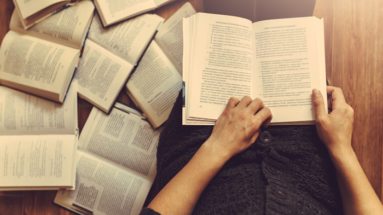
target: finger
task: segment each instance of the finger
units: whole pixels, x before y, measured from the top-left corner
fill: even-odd
[[[263,124],[272,118],[272,114],[269,108],[265,107],[266,108],[262,108],[258,113],[254,115],[253,122],[254,126],[253,127],[253,132],[255,132],[259,130]]]
[[[246,108],[252,101],[252,99],[248,96],[243,97],[242,99],[237,106],[237,107],[242,108]]]
[[[333,87],[334,86],[330,86],[328,87],[327,88],[327,92],[330,96],[331,98],[332,108],[335,109],[340,105],[342,105],[346,104],[345,98],[343,92],[341,88]]]
[[[256,114],[260,109],[264,107],[264,105],[262,101],[263,100],[261,100],[258,98],[255,99],[250,103],[248,107],[250,111],[254,114]]]
[[[239,99],[232,97],[228,100],[228,102],[226,106],[227,110],[229,108],[233,108],[237,106],[240,101]]]
[[[327,117],[327,112],[325,107],[324,100],[322,94],[319,90],[315,89],[314,89],[312,93],[312,102],[314,110],[315,116],[315,117],[317,120],[322,118]]]
[[[251,137],[250,142],[251,143],[255,143],[260,134],[261,133],[257,132]]]

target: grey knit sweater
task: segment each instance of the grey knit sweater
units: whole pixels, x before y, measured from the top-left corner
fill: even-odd
[[[246,151],[230,160],[214,178],[202,194],[192,213],[197,214],[289,214],[293,215],[306,214],[342,214],[340,197],[332,164],[326,150],[317,136],[315,126],[276,126],[264,130],[254,145]],[[171,115],[161,135],[157,156],[158,161],[157,168],[157,176],[147,200],[148,204],[154,197],[166,184],[191,158],[202,144],[210,135],[212,127],[192,127],[182,126],[181,119],[181,112],[182,100],[178,98]],[[153,211],[144,209],[142,214],[157,214]]]

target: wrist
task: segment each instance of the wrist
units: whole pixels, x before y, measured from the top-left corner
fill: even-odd
[[[232,156],[228,150],[226,150],[219,146],[219,143],[212,139],[208,139],[201,147],[200,150],[202,150],[212,161],[213,162],[219,164],[223,164],[230,160]]]
[[[327,147],[330,155],[333,161],[337,163],[338,162],[348,161],[355,158],[356,156],[355,152],[352,147],[350,143],[348,144],[334,144],[331,146],[329,146]]]

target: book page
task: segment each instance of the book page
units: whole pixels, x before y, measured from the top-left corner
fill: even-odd
[[[190,56],[189,65],[184,66],[189,76],[187,84],[187,88],[191,89],[186,96],[189,101],[190,107],[187,112],[191,117],[211,119],[217,119],[230,97],[236,97],[240,98],[251,95],[253,90],[252,81],[253,83],[253,54],[252,23],[248,20],[236,17],[200,13],[190,18],[184,20],[190,24],[191,29],[189,37],[194,39],[189,41],[190,53],[185,53],[185,55]]]
[[[96,108],[93,108],[81,134],[79,148],[84,151],[92,153],[114,162],[150,178],[153,179],[156,171],[156,154],[159,132],[152,129],[149,123],[145,121],[140,117],[135,114],[125,112],[115,108],[114,108],[108,116]]]
[[[182,69],[183,43],[183,19],[192,15],[196,13],[192,5],[188,2],[186,3],[161,26],[158,31],[156,35],[155,39],[157,43],[162,49],[166,54],[175,66],[181,75]]]
[[[35,36],[40,38],[45,39],[75,48],[80,49],[82,46],[93,16],[94,7],[91,1],[83,0],[78,3],[59,12],[49,17],[33,26],[26,31],[24,30],[19,17],[15,10],[13,13],[10,23],[10,29]]]
[[[0,83],[9,86],[57,101],[63,102],[67,90],[78,62],[79,50],[53,43],[29,36],[10,31],[4,38],[0,51]]]
[[[132,75],[127,84],[128,92],[136,103],[140,107],[154,127],[158,127],[164,123],[168,118],[173,107],[182,85],[181,77],[173,65],[155,42],[152,42],[134,73]]]
[[[73,186],[73,166],[77,138],[73,135],[48,135],[44,136],[32,135],[21,135],[19,136],[0,136],[0,176],[1,174],[0,189],[3,188],[31,187],[67,187],[69,188]]]
[[[76,191],[59,191],[56,196],[55,203],[67,208],[77,213],[82,214],[119,215],[122,214],[139,214],[142,209],[145,199],[149,192],[152,182],[140,176],[133,172],[94,156],[85,152],[79,151],[78,153]]]
[[[98,17],[99,16],[95,16],[92,22],[89,33],[88,39],[93,41],[100,45],[134,65],[136,64],[149,44],[151,40],[156,32],[158,27],[162,21],[162,18],[156,15],[152,15],[146,14],[122,23],[118,25],[107,28],[103,28]]]
[[[77,92],[73,90],[69,93],[64,103],[65,104],[60,104],[27,94],[4,87],[0,85],[0,135],[9,135],[56,134],[75,134],[77,129]]]
[[[157,4],[156,0],[115,0],[111,1],[105,0],[95,0],[95,4],[102,19],[104,26],[108,26],[117,22],[124,20],[151,10],[156,8]]]
[[[23,0],[13,0],[19,9],[21,14],[24,19],[34,14],[47,7],[56,3],[65,2],[65,0],[40,0],[38,4],[37,5],[35,1]]]
[[[92,103],[105,112],[109,112],[109,111],[121,90],[124,86],[133,67],[130,63],[113,54],[90,40],[87,40],[79,67],[76,74],[76,78],[78,81],[80,96]]]
[[[326,77],[324,57],[324,40],[323,21],[314,17],[274,20],[258,22],[254,24],[256,45],[255,66],[256,79],[254,87],[254,95],[263,99],[265,103],[271,110],[273,114],[273,118],[272,123],[310,121],[314,120],[312,108],[311,96],[313,88],[321,90],[323,95],[327,95],[326,90]]]

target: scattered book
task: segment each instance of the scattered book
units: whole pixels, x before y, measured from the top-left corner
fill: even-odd
[[[158,8],[175,0],[129,0],[121,1],[99,0],[94,0],[94,2],[103,24],[105,27],[122,21],[144,13]]]
[[[2,42],[0,53],[0,84],[49,99],[61,103],[63,102],[79,60],[79,56],[83,41],[88,30],[93,15],[94,7],[91,1],[82,1],[76,5],[60,12],[50,17],[26,31],[20,27],[17,15],[14,14],[10,25],[11,31],[8,32]]]
[[[154,40],[150,45],[127,84],[127,93],[134,102],[144,113],[154,128],[160,127],[168,118],[175,101],[182,87],[182,77],[181,79],[183,42],[182,39],[182,22],[183,18],[188,17],[196,12],[190,3],[187,3],[182,7],[161,26]]]
[[[77,122],[77,99],[75,89],[71,89],[64,104],[59,104],[1,86],[0,87],[0,169],[1,174],[0,187],[0,191],[35,190],[45,190],[74,189],[75,183],[75,156],[77,144],[78,129]]]
[[[17,0],[13,0],[15,6],[18,13],[21,18],[21,22],[24,28],[26,29],[30,27],[57,12],[74,3],[79,0],[49,0],[39,1],[37,4],[35,1]]]
[[[97,108],[93,108],[80,137],[79,146],[79,150],[77,154],[77,170],[76,191],[59,191],[56,196],[55,203],[79,214],[106,214],[110,215],[133,214],[139,214],[153,182],[156,172],[156,157],[157,145],[159,137],[159,131],[154,131],[148,122],[136,111],[121,104],[117,103],[108,116]]]
[[[88,37],[76,76],[79,84],[79,96],[88,101],[100,109],[105,112],[109,112],[122,88],[123,88],[131,72],[141,57],[156,33],[159,26],[164,19],[156,15],[146,14],[111,27],[104,29],[100,22],[99,18],[95,16],[90,28]]]
[[[230,16],[200,13],[184,20],[184,49],[183,80],[185,84],[185,106],[183,110],[183,125],[212,125],[221,113],[230,97],[239,97],[248,96],[261,98],[271,110],[273,114],[272,124],[309,124],[314,122],[311,100],[311,93],[313,88],[319,89],[326,96],[326,81],[323,20],[314,17],[268,20],[253,23],[249,20],[242,18]]]
[[[68,46],[78,49],[81,49],[89,29],[90,24],[92,20],[94,10],[94,6],[92,2],[87,0],[82,0],[82,1],[55,14],[41,22],[35,25],[27,30],[24,30],[19,16],[16,11],[13,12],[10,23],[10,29],[18,32],[22,34],[26,34]]]

